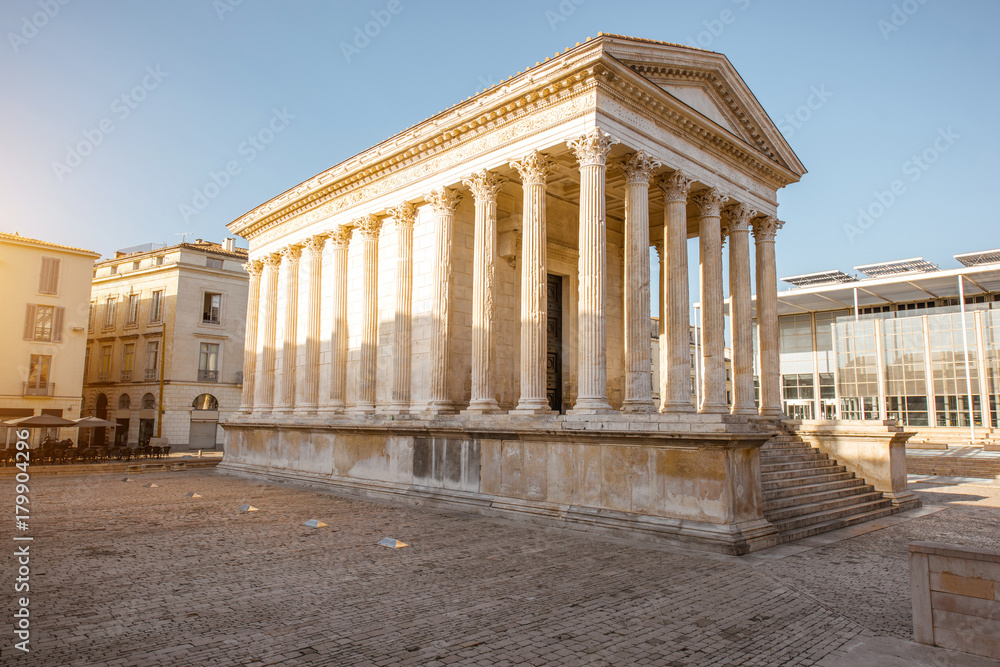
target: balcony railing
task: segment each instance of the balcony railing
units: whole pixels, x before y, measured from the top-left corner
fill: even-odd
[[[218,370],[198,370],[198,382],[218,382]]]
[[[157,380],[157,369],[153,368],[149,369],[145,369],[144,374],[144,380]]]
[[[99,372],[98,375],[98,381],[101,382],[105,382],[110,381],[110,373],[108,372]]]
[[[122,370],[120,373],[120,382],[132,382],[132,370]]]
[[[22,396],[54,396],[54,383],[50,382],[45,383],[31,382],[25,382],[23,385],[23,391]]]

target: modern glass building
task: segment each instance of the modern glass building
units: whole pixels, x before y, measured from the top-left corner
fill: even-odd
[[[971,439],[985,439],[1000,420],[1000,250],[955,255],[962,267],[944,270],[920,258],[855,267],[863,278],[833,271],[782,278],[794,288],[778,293],[780,321],[780,366],[784,411],[789,417],[801,419],[892,420],[921,431],[957,427],[968,428]]]

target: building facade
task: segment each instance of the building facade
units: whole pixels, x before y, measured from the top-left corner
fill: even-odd
[[[0,344],[4,348],[5,370],[0,376],[0,421],[44,413],[69,419],[80,416],[86,340],[87,305],[89,301],[89,285],[93,264],[99,253],[0,232],[0,285],[4,285],[2,300],[5,316],[0,324]],[[32,430],[32,440],[36,442],[47,435],[55,437],[76,437],[76,430]],[[0,426],[0,436],[6,442],[6,429]]]
[[[597,529],[680,540],[739,554],[776,543],[778,530],[762,516],[760,447],[779,431],[781,412],[774,242],[778,230],[776,191],[800,178],[805,170],[730,63],[720,54],[648,40],[602,34],[530,69],[286,191],[228,225],[231,232],[249,240],[249,297],[242,409],[226,422],[227,441],[222,470],[323,484],[359,494],[533,517]],[[701,377],[697,405],[693,402],[688,262],[699,262],[703,331],[698,337]],[[661,283],[660,392],[654,402],[650,332],[650,280]],[[759,409],[754,399],[752,286],[756,282],[761,366]],[[726,397],[724,295],[732,301],[732,399]],[[660,275],[650,275],[650,246],[662,257]],[[698,257],[687,257],[688,238],[697,238]],[[723,285],[722,262],[728,261],[730,280]]]
[[[778,293],[782,398],[785,413],[796,419],[894,420],[918,434],[915,440],[937,440],[954,443],[990,441],[998,425],[1000,397],[1000,250],[955,255],[961,267],[944,270],[920,258],[855,267],[862,279],[835,270],[782,279],[797,287]]]
[[[147,443],[151,437],[164,438],[173,449],[212,449],[223,444],[218,422],[239,408],[242,379],[242,360],[247,299],[246,249],[236,248],[231,238],[222,245],[200,240],[167,247],[150,244],[117,252],[115,257],[98,263],[93,269],[86,350],[85,413],[118,422],[116,444]],[[111,442],[111,433],[98,428],[92,435],[97,442]]]

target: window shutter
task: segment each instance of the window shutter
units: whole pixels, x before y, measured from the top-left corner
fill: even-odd
[[[63,341],[63,329],[64,315],[65,307],[55,307],[54,312],[52,330],[52,338],[53,342],[60,343]]]
[[[24,334],[24,340],[30,341],[34,340],[34,334],[36,311],[36,304],[29,304],[26,305],[26,316]]]
[[[39,292],[49,294],[56,294],[58,290],[58,283],[60,260],[56,258],[43,257],[41,268],[39,288]]]

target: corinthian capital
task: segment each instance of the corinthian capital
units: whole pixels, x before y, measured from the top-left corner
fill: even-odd
[[[300,257],[302,252],[302,245],[298,244],[293,244],[288,246],[287,246],[280,251],[281,256],[287,263],[292,264],[298,263]]]
[[[251,260],[244,264],[243,267],[250,277],[259,277],[263,269],[263,262],[260,260]]]
[[[329,237],[334,248],[342,249],[347,247],[350,243],[353,233],[354,228],[353,225],[339,225],[330,232]]]
[[[721,206],[727,202],[729,198],[721,193],[717,188],[707,188],[709,189],[699,191],[692,196],[692,199],[699,207],[703,216],[719,216],[720,212]]]
[[[774,242],[777,231],[783,227],[785,223],[774,216],[770,215],[754,219],[752,224],[753,234],[756,242],[761,243],[770,242]]]
[[[382,221],[377,215],[369,214],[355,221],[355,225],[360,232],[363,238],[368,239],[377,239],[382,225]]]
[[[474,198],[478,201],[485,201],[494,202],[502,185],[507,182],[507,179],[500,175],[483,170],[463,180],[462,183],[472,191]]]
[[[462,194],[451,188],[443,187],[431,191],[425,198],[430,204],[436,215],[455,213],[454,212],[462,198]]]
[[[397,228],[404,227],[412,228],[414,224],[417,212],[417,207],[411,203],[405,202],[387,211],[393,219]]]
[[[651,175],[654,170],[662,166],[661,162],[650,157],[644,151],[640,150],[639,151],[626,157],[621,161],[615,164],[623,171],[627,184],[648,184]]]
[[[526,155],[518,161],[511,161],[510,166],[518,171],[524,185],[534,184],[535,185],[545,185],[548,175],[551,171],[552,165],[546,156],[539,151],[535,150]]]
[[[735,203],[725,207],[722,211],[723,217],[727,220],[729,232],[748,232],[751,220],[757,215],[757,211],[750,208],[746,205],[742,203]]]
[[[567,144],[576,157],[581,167],[591,165],[604,166],[611,147],[618,142],[612,138],[610,134],[604,132],[598,128],[594,128],[587,134],[576,139],[568,140]]]
[[[313,236],[308,239],[305,245],[306,250],[307,250],[312,258],[321,257],[325,246],[328,235],[322,233]]]
[[[664,193],[665,201],[686,203],[689,195],[690,187],[692,181],[680,170],[675,171],[658,179],[657,184]]]
[[[282,259],[282,253],[280,252],[274,252],[269,254],[263,258],[264,270],[267,271],[277,271],[280,266]]]

